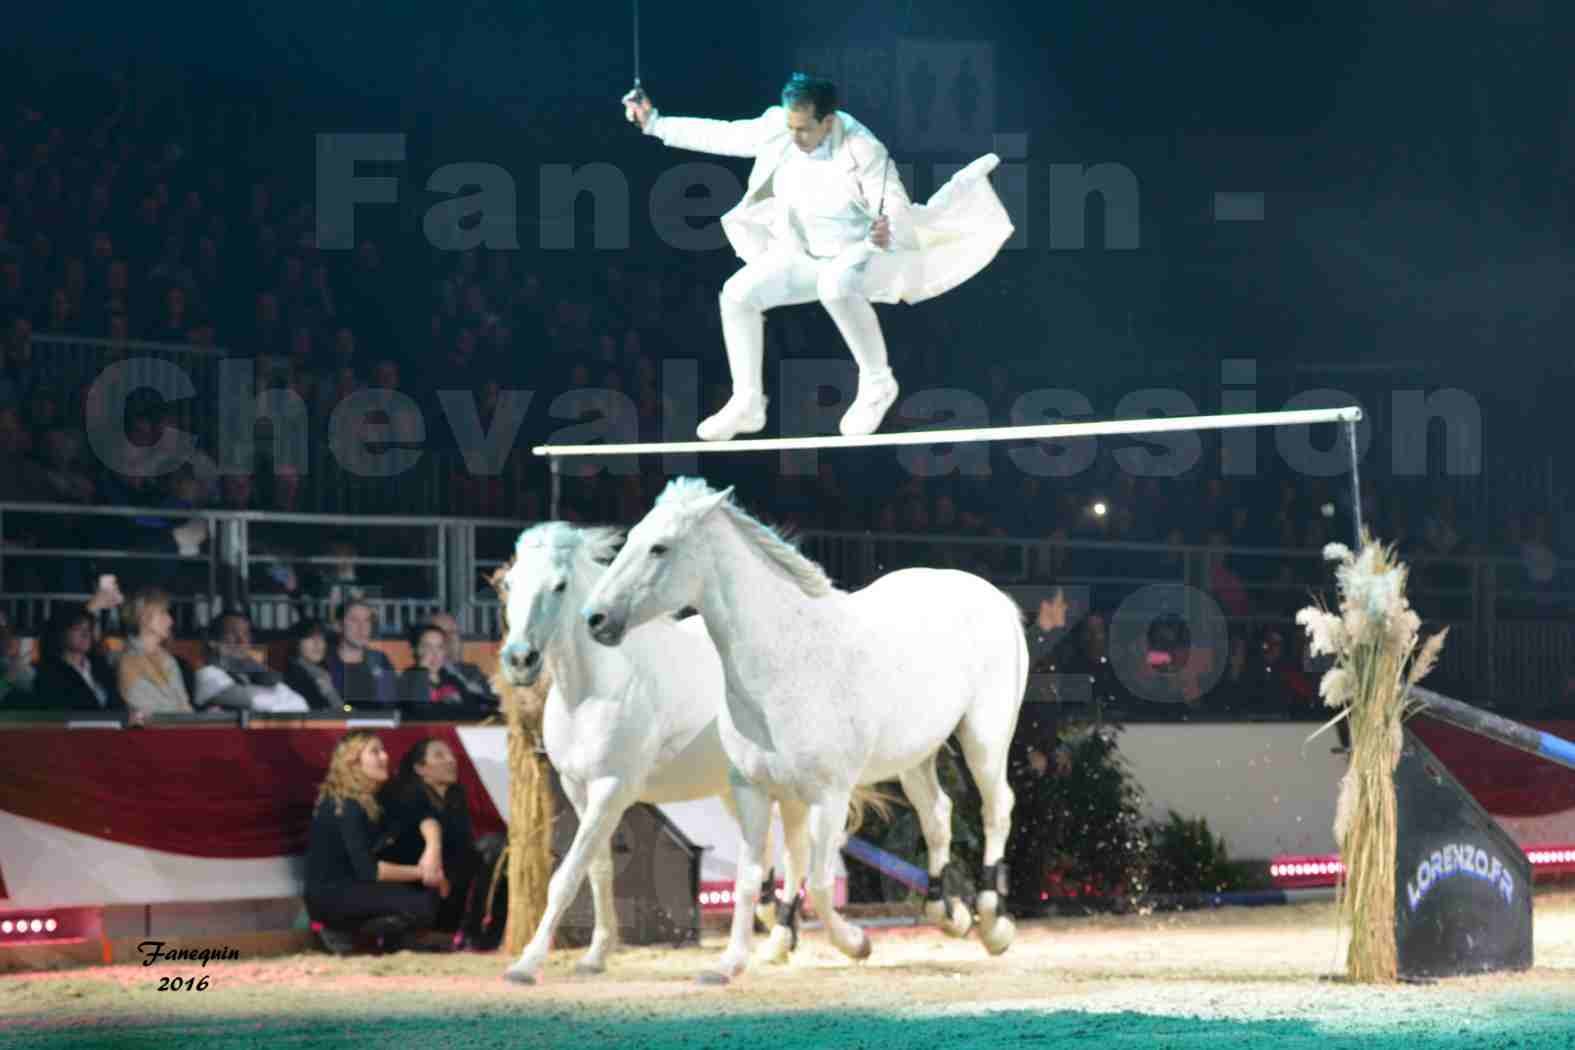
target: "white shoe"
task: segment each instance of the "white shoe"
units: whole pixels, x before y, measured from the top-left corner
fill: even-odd
[[[846,436],[862,436],[872,434],[878,429],[886,414],[898,397],[900,387],[889,369],[883,377],[866,380],[861,378],[858,393],[854,402],[840,421],[840,432]]]
[[[697,428],[697,436],[704,441],[727,441],[741,433],[745,434],[758,432],[765,427],[767,398],[762,395],[746,396],[741,397],[735,394],[720,411],[701,422]]]

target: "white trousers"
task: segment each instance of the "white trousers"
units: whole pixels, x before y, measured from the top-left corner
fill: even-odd
[[[819,300],[832,318],[859,367],[861,380],[882,377],[888,369],[887,349],[874,308],[863,294],[864,263],[877,250],[861,241],[834,258],[820,259],[796,251],[780,250],[751,261],[725,282],[719,300],[735,396],[741,393],[753,396],[761,393],[764,311],[779,306],[804,304]]]

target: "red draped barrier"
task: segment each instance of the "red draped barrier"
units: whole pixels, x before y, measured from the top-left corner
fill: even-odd
[[[1575,809],[1575,772],[1472,732],[1425,717],[1411,719],[1407,725],[1488,812],[1497,817],[1537,817]],[[1536,728],[1566,739],[1575,738],[1575,721],[1529,723]]]
[[[336,729],[154,729],[119,731],[46,729],[0,732],[0,807],[17,815],[111,841],[144,848],[199,857],[229,859],[267,858],[305,853],[316,794],[333,749],[346,730]],[[452,726],[430,725],[376,730],[389,752],[391,772],[406,749],[425,737],[441,738],[455,752],[476,835],[502,831],[504,824]]]

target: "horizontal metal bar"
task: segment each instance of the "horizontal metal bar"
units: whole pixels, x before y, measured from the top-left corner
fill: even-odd
[[[546,445],[533,447],[534,456],[602,456],[663,453],[716,453],[847,448],[1031,440],[1060,440],[1082,437],[1312,424],[1359,421],[1363,412],[1357,405],[1339,408],[1250,413],[997,427],[910,431],[859,436],[817,436],[794,438],[745,439],[722,442],[693,441],[591,445]]]
[[[193,518],[264,523],[385,527],[398,527],[450,525],[469,525],[523,528],[537,522],[519,520],[468,518],[464,517],[326,514],[262,511],[233,511],[214,508],[180,509],[165,507],[113,507],[31,502],[0,502],[0,512],[68,516],[147,517],[185,521]]]
[[[293,557],[280,555],[248,554],[248,563],[278,563],[320,565],[335,565],[347,560],[356,565],[409,566],[435,566],[443,564],[439,558],[354,557],[346,560],[329,556]]]
[[[206,562],[209,557],[205,554],[185,555],[177,553],[129,551],[122,549],[78,549],[7,547],[4,552],[6,558],[59,558],[64,557],[127,560],[157,560],[199,562]]]

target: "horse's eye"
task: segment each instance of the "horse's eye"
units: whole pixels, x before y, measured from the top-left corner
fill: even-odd
[[[560,581],[553,589],[553,593],[563,593],[566,589],[566,581]]]
[[[661,556],[667,553],[668,548],[663,545],[657,544],[650,547],[650,554],[653,556]]]

